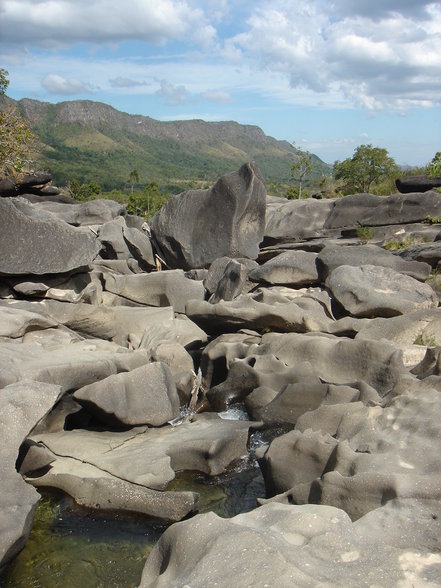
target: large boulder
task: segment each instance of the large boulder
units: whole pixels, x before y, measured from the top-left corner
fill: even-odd
[[[330,229],[349,227],[368,226],[372,227],[395,224],[395,225],[412,223],[424,221],[429,215],[436,217],[441,216],[441,193],[432,190],[424,193],[394,194],[386,197],[369,194],[355,194],[336,200],[330,214],[325,223],[325,228]]]
[[[417,176],[410,176],[396,179],[395,183],[397,188],[399,192],[405,194],[415,192],[425,192],[441,186],[441,177],[434,177],[432,178],[426,175],[421,175]]]
[[[328,405],[300,417],[296,425],[296,432],[287,434],[291,439],[279,439],[272,443],[282,444],[285,455],[284,466],[281,454],[271,461],[271,445],[265,458],[269,460],[264,470],[271,479],[268,483],[277,491],[290,490],[278,499],[299,504],[309,502],[332,505],[344,509],[354,521],[394,499],[402,509],[409,509],[409,502],[417,502],[420,508],[431,514],[426,519],[427,540],[431,548],[439,548],[439,519],[441,514],[439,477],[440,457],[440,443],[437,431],[440,414],[439,401],[439,386],[407,377],[400,382],[383,408],[379,405],[367,406],[360,402],[350,404]],[[330,459],[326,460],[325,444],[329,434],[335,446]],[[309,464],[307,468],[303,465],[304,476],[294,472],[300,463]]]
[[[2,388],[0,396],[0,424],[2,432],[2,442],[0,448],[0,491],[1,495],[0,518],[0,568],[11,560],[24,546],[31,527],[35,510],[40,497],[38,493],[30,486],[26,484],[15,468],[20,445],[31,430],[45,415],[57,401],[62,393],[59,386],[27,380]]]
[[[182,470],[199,471],[212,476],[222,474],[235,461],[248,456],[247,443],[250,423],[244,421],[224,420],[213,414],[201,414],[185,421],[178,426],[166,426],[158,428],[139,427],[120,432],[85,430],[62,431],[51,433],[35,433],[30,437],[31,441],[47,448],[57,457],[57,461],[67,458],[76,466],[72,468],[72,474],[85,463],[92,465],[120,479],[156,490],[164,490],[170,481],[175,478],[175,473]]]
[[[121,275],[105,274],[105,290],[138,303],[157,307],[172,306],[176,312],[184,312],[187,301],[194,299],[203,301],[205,294],[205,290],[202,281],[198,281],[187,278],[182,270],[168,270],[149,274]]]
[[[56,459],[51,453],[37,445],[33,445],[28,453],[24,465],[28,467],[33,463],[38,466],[38,454],[44,452],[52,461],[44,473],[37,478],[33,475],[29,480],[37,488],[55,488],[69,494],[81,506],[102,511],[125,511],[144,514],[155,519],[163,519],[167,521],[177,521],[197,509],[198,495],[192,491],[174,492],[162,492],[150,489],[142,485],[133,483],[115,476],[88,463],[80,463],[76,460],[67,457]],[[29,453],[37,454],[30,457]]]
[[[10,343],[0,343],[0,388],[24,379],[31,379],[36,381],[59,385],[63,391],[73,390],[122,371],[129,371],[148,362],[146,353],[140,350],[132,352],[113,343],[95,339],[90,339],[86,341],[76,341],[72,343],[56,343],[46,348],[37,343],[22,344]]]
[[[436,308],[438,304],[437,296],[429,285],[422,283],[407,275],[401,274],[389,268],[370,265],[364,265],[357,267],[342,265],[333,270],[326,280],[326,284],[335,298],[352,316],[361,317],[391,317],[420,309]]]
[[[317,260],[317,265],[321,280],[324,281],[330,272],[342,265],[358,267],[362,265],[370,265],[389,268],[412,277],[419,280],[425,280],[429,275],[431,270],[430,265],[416,261],[404,259],[394,254],[375,245],[367,244],[363,245],[348,246],[330,245],[325,246],[318,255]]]
[[[140,367],[129,372],[124,372],[110,376],[100,381],[81,388],[74,393],[74,399],[95,415],[101,420],[112,425],[116,424],[134,426],[146,424],[156,426],[162,425],[178,416],[179,410],[179,399],[169,366],[161,362],[155,362]]]
[[[53,215],[71,225],[80,226],[101,225],[114,219],[122,215],[126,215],[126,210],[125,206],[115,201],[103,199],[98,199],[85,202],[70,204],[62,202],[52,202],[44,201],[33,204],[38,210],[50,212]]]
[[[190,190],[170,199],[151,220],[152,233],[169,267],[186,269],[208,267],[212,261],[221,256],[256,258],[264,234],[266,189],[261,173],[255,164],[249,163],[242,166],[239,171],[224,176],[209,190]]]
[[[334,202],[333,200],[325,200],[321,201],[313,199],[297,200],[273,199],[269,201],[267,212],[265,235],[265,239],[271,241],[280,241],[309,239],[322,236],[327,233],[324,229],[324,225],[332,209]]]
[[[300,506],[269,504],[248,513],[238,515],[230,519],[223,519],[212,513],[198,515],[187,521],[177,523],[165,531],[147,560],[139,588],[205,588],[212,585],[221,588],[277,587],[282,588],[321,586],[332,587],[350,586],[356,588],[367,586],[438,586],[440,558],[439,554],[391,546],[379,536],[365,540],[362,534],[343,511],[332,507],[312,505]]]
[[[0,203],[0,275],[46,274],[63,273],[89,266],[96,257],[99,250],[99,243],[93,233],[78,230],[48,214],[35,212],[34,207],[21,198],[1,198]]]
[[[301,286],[314,284],[318,282],[318,276],[316,264],[317,253],[302,251],[287,251],[269,260],[261,266],[253,270],[249,275],[249,279],[254,282],[264,283],[272,285],[280,285]]]

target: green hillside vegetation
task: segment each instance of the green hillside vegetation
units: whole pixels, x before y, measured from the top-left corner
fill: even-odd
[[[209,186],[221,176],[237,169],[246,161],[256,161],[274,194],[284,195],[292,183],[291,170],[296,151],[287,141],[280,141],[266,136],[259,127],[231,122],[205,122],[200,120],[168,122],[161,122],[147,117],[122,113],[105,104],[89,101],[72,101],[52,104],[26,99],[16,103],[21,115],[28,119],[41,147],[36,153],[35,167],[51,171],[55,184],[64,186],[75,180],[83,184],[98,183],[104,191],[127,190],[129,174],[135,169],[139,172],[140,184],[134,187],[139,190],[152,182],[156,182],[161,193],[176,193],[189,188]],[[330,167],[316,157],[318,163],[316,177],[329,173]]]

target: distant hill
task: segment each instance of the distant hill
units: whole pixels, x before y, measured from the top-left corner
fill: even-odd
[[[296,150],[286,141],[280,141],[268,136],[257,126],[243,125],[236,122],[207,122],[200,120],[161,122],[146,116],[123,113],[104,103],[82,100],[52,104],[29,99],[23,99],[15,103],[22,115],[29,120],[41,146],[37,161],[38,166],[51,172],[56,183],[62,185],[73,179],[83,182],[97,181],[105,190],[127,186],[131,170],[137,169],[142,184],[155,181],[164,188],[171,190],[210,183],[225,173],[236,170],[242,163],[253,160],[259,165],[267,183],[286,184],[290,179],[290,170]],[[325,172],[330,168],[317,158]]]

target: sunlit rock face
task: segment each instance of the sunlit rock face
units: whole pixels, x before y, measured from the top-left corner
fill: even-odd
[[[259,245],[263,239],[265,223],[266,189],[261,173],[255,164],[246,164],[237,171],[222,177],[213,187],[207,190],[190,190],[170,199],[158,213],[151,219],[151,227],[154,238],[168,265],[173,268],[180,267],[186,269],[208,267],[215,259],[224,256],[256,259],[259,251]]]

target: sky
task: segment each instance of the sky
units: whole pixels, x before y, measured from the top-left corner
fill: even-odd
[[[357,146],[365,143],[386,148],[399,165],[426,165],[441,148],[441,2],[422,0],[179,0],[0,0],[0,67],[8,70],[10,82],[7,94],[13,99],[30,98],[50,102],[83,99],[105,102],[124,112],[149,116],[162,121],[200,118],[207,121],[229,120],[260,126],[266,134],[315,153],[328,164],[352,156]]]

